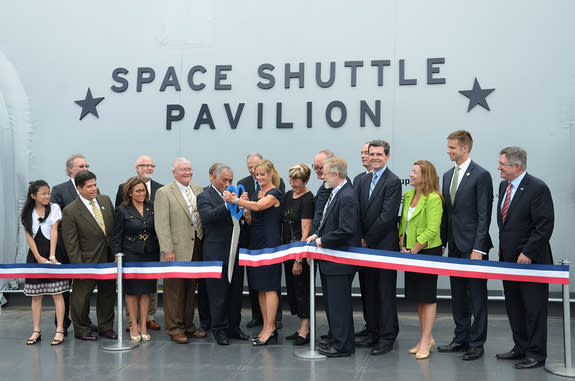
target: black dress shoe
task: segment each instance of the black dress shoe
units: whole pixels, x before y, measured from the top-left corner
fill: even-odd
[[[526,356],[524,354],[516,351],[512,349],[511,351],[503,353],[497,354],[496,355],[497,359],[510,360],[515,360],[522,359]]]
[[[514,368],[519,369],[527,369],[540,367],[544,365],[546,361],[539,361],[535,359],[527,357],[521,361],[515,364],[514,363]]]
[[[107,330],[107,331],[99,333],[100,338],[101,337],[104,337],[110,339],[117,339],[117,333],[112,330]]]
[[[298,339],[296,338],[300,336],[299,335],[298,331],[297,331],[292,334],[285,337],[287,341],[288,340],[293,340]]]
[[[468,345],[454,342],[449,343],[451,344],[438,346],[437,350],[440,352],[466,352],[468,348]]]
[[[348,357],[352,354],[350,353],[340,352],[333,348],[334,347],[330,347],[324,348],[326,347],[320,347],[319,349],[318,347],[318,352],[328,357]]]
[[[246,324],[247,328],[251,328],[263,325],[263,321],[258,319],[252,319]]]
[[[368,336],[368,332],[367,327],[365,327],[360,331],[356,332],[355,335],[357,337],[363,337]]]
[[[88,334],[81,336],[75,336],[79,339],[87,341],[94,341],[98,340],[98,337],[92,334],[93,333],[88,333]]]
[[[357,341],[356,340],[356,345],[360,346],[373,347],[377,346],[379,341],[378,338],[368,337],[370,336],[366,337]]]
[[[484,348],[482,347],[469,347],[469,349],[464,354],[461,359],[466,361],[475,360],[481,358],[484,354]]]
[[[298,335],[296,339],[293,341],[293,345],[296,346],[302,346],[309,343],[310,341],[310,335],[308,334],[305,338],[301,336]]]
[[[214,339],[216,339],[217,344],[222,345],[229,345],[230,343],[227,337],[223,336],[218,336]]]
[[[325,348],[330,348],[332,345],[334,340],[332,338],[328,337],[325,337],[327,338],[321,339],[316,343],[316,346],[318,349],[322,347]]]
[[[242,331],[242,330],[238,328],[238,329],[231,333],[232,334],[227,335],[231,338],[242,340],[246,340],[249,339],[249,336]]]
[[[382,355],[389,352],[393,349],[393,345],[388,343],[389,344],[379,343],[381,344],[377,344],[374,348],[371,349],[370,354],[373,355]]]

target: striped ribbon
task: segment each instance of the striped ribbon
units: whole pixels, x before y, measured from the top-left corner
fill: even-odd
[[[62,279],[117,279],[117,265],[113,263],[105,263],[103,264],[91,264],[79,265],[75,264],[65,265],[39,264],[14,264],[0,265],[0,279],[33,278]],[[213,278],[217,279],[221,278],[222,266],[222,261],[207,261],[205,262],[127,262],[123,264],[123,278],[128,279],[191,278]]]
[[[429,255],[403,253],[399,252],[351,247],[345,251],[319,248],[314,245],[308,245],[304,242],[295,242],[290,244],[267,249],[255,250],[240,249],[239,264],[243,266],[251,266],[255,267],[279,263],[291,259],[311,258],[356,266],[369,267],[423,273],[450,276],[545,283],[560,284],[569,284],[569,265],[554,265],[524,264],[433,256]]]

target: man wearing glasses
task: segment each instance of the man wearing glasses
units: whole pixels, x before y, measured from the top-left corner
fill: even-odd
[[[163,186],[163,185],[153,180],[152,177],[154,173],[155,166],[152,158],[144,155],[139,157],[136,161],[136,173],[138,178],[143,181],[147,188],[150,199],[153,202],[155,198],[156,191]],[[157,308],[157,292],[154,292],[151,296],[147,322],[148,329],[158,330],[162,327],[155,321],[155,316]],[[123,193],[124,183],[119,185],[115,201],[115,207],[117,208],[123,201]],[[127,330],[129,331],[130,326],[128,325]],[[127,310],[126,311],[126,315],[128,315]]]

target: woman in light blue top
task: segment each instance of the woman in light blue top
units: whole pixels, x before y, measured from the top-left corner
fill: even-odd
[[[401,252],[419,254],[435,255],[442,256],[442,243],[440,233],[440,228],[443,211],[443,199],[439,189],[439,179],[435,168],[431,162],[424,160],[415,162],[410,173],[410,183],[414,188],[405,193],[403,199],[403,205],[399,233]],[[436,313],[437,275],[405,272],[405,288],[406,298],[417,303],[418,314],[421,328],[421,338],[417,345],[408,351],[415,355],[417,359],[424,359],[429,357],[431,350],[435,344],[432,334],[432,329]]]

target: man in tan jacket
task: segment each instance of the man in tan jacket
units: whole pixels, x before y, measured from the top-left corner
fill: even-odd
[[[159,189],[156,194],[154,207],[155,213],[155,229],[160,243],[161,257],[163,261],[202,261],[202,256],[201,250],[202,246],[203,230],[196,203],[196,196],[203,191],[202,187],[191,182],[193,172],[191,162],[185,158],[179,158],[174,161],[172,170],[175,180],[171,183]],[[197,282],[193,279],[165,279],[163,296],[165,328],[166,332],[175,343],[182,344],[187,343],[190,338],[199,338],[207,336],[207,332],[196,328],[194,324],[194,295]]]

